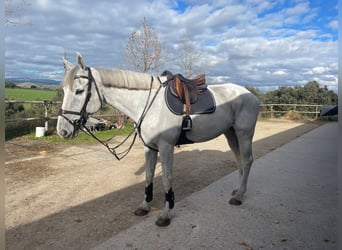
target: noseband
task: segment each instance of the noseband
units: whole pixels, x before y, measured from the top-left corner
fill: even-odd
[[[92,73],[89,67],[85,67],[88,72],[88,76],[82,75],[76,75],[74,76],[74,80],[81,78],[88,79],[88,81],[87,85],[88,85],[86,98],[82,108],[80,111],[65,110],[61,108],[60,109],[58,113],[58,115],[63,117],[65,119],[72,125],[73,125],[75,129],[85,125],[89,117],[92,113],[88,113],[86,109],[91,97],[92,82],[93,83],[94,83],[97,94],[101,103],[101,107],[99,108],[102,108],[103,102],[97,85],[95,80],[92,75]],[[72,115],[76,115],[80,116],[80,118],[75,120],[72,120],[67,117],[68,114]]]

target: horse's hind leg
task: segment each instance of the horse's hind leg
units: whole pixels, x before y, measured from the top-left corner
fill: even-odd
[[[158,152],[149,148],[145,147],[145,168],[146,178],[145,195],[144,199],[140,206],[134,211],[134,214],[138,216],[143,216],[147,214],[150,210],[150,205],[148,204],[152,201],[153,197],[153,181],[157,159],[157,156]]]
[[[228,142],[228,144],[230,148],[233,152],[235,156],[237,162],[239,174],[239,183],[241,182],[242,175],[243,173],[241,165],[241,159],[239,143],[237,136],[233,127],[231,127],[228,131],[224,133]],[[237,192],[239,188],[239,185],[232,191],[232,195],[235,195]]]
[[[247,188],[247,184],[248,178],[250,171],[251,166],[253,162],[252,148],[252,144],[253,132],[249,131],[239,130],[234,132],[236,132],[236,138],[238,139],[239,153],[239,157],[237,156],[238,159],[240,158],[240,163],[239,160],[238,160],[239,166],[239,182],[238,187],[234,190],[232,194],[233,196],[229,202],[232,205],[241,205],[242,198]]]

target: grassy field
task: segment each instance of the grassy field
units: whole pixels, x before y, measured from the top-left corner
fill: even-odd
[[[10,100],[30,101],[43,100],[52,100],[52,98],[56,96],[57,92],[58,91],[52,90],[31,89],[17,88],[5,88],[5,99]]]
[[[73,144],[84,143],[97,143],[97,142],[94,138],[87,134],[81,131],[80,131],[78,136],[75,138],[71,140],[63,139],[59,137],[56,133],[42,137],[35,137],[35,132],[33,132],[25,136],[24,137],[31,140],[38,141],[43,141],[53,143]],[[122,136],[127,135],[133,131],[134,127],[132,123],[126,123],[124,128],[119,130],[117,129],[108,130],[95,132],[93,133],[101,140],[106,140],[114,136]]]

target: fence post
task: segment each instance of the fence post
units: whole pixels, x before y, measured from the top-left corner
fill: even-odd
[[[275,118],[274,117],[273,110],[273,105],[270,106],[271,110],[271,119]]]
[[[44,117],[45,115],[45,131],[48,131],[48,101],[46,100],[44,100],[44,105],[45,113]]]
[[[315,119],[318,119],[318,107],[316,104],[315,109]]]

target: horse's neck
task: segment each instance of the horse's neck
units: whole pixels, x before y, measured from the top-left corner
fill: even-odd
[[[149,90],[131,90],[122,88],[118,88],[110,87],[112,88],[105,87],[103,91],[103,95],[107,103],[122,112],[129,117],[134,121],[137,122],[141,115],[143,111],[145,105],[148,98]]]
[[[110,69],[94,68],[94,75],[101,86],[103,95],[107,103],[111,105],[128,116],[135,121],[137,121],[141,115],[146,104],[151,86],[152,88],[152,93],[155,93],[155,88],[159,86],[160,82],[156,78],[148,74],[130,71]]]

